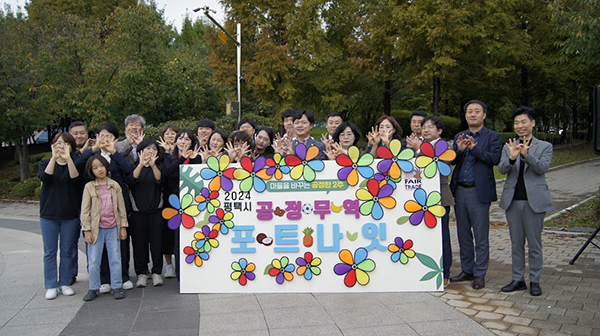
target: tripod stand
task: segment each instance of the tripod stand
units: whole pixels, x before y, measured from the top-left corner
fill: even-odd
[[[577,259],[590,243],[594,245],[595,247],[600,249],[600,245],[599,247],[593,240],[600,230],[600,224],[599,224],[595,231],[590,235],[588,239],[569,263],[572,266]]]

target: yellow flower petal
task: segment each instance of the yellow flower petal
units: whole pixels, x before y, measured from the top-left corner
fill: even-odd
[[[373,195],[365,189],[358,189],[356,193],[356,197],[360,200],[366,201],[369,200],[373,199]]]
[[[356,269],[356,273],[357,281],[360,285],[367,285],[369,282],[369,275],[365,272],[359,269]]]

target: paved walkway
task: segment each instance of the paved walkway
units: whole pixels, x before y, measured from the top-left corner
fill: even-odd
[[[59,296],[56,300],[48,301],[44,299],[42,268],[42,250],[36,203],[0,203],[0,335],[17,335],[28,334],[49,335],[282,335],[304,333],[331,335],[385,335],[393,333],[403,335],[519,335],[600,335],[600,250],[590,246],[572,267],[568,262],[587,238],[582,235],[543,233],[545,267],[541,283],[544,294],[534,299],[526,292],[503,294],[498,289],[510,281],[510,244],[503,213],[493,204],[492,219],[495,223],[490,231],[491,259],[485,288],[476,292],[468,283],[452,283],[445,292],[431,293],[300,294],[217,294],[185,295],[178,294],[177,280],[166,279],[164,287],[126,290],[127,300],[114,301],[110,295],[103,295],[89,304],[81,300],[88,287],[84,255],[80,254],[80,277],[73,287],[76,292],[74,297]],[[600,159],[549,172],[548,180],[559,210],[595,194],[600,184]],[[455,254],[453,273],[459,272],[456,235],[451,229]]]

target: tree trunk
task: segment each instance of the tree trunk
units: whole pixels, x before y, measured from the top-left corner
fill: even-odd
[[[385,80],[384,83],[385,87],[384,94],[384,111],[385,115],[391,115],[391,81],[389,80]]]
[[[29,155],[27,142],[27,138],[21,138],[20,142],[15,142],[15,147],[18,157],[19,161],[20,173],[20,180],[22,181],[31,177],[31,174],[29,164]]]
[[[576,81],[574,81],[574,92],[573,97],[575,98],[573,103],[572,114],[572,135],[573,139],[577,139],[578,137],[578,104],[577,100],[579,83]]]
[[[434,76],[433,81],[433,104],[432,108],[433,112],[433,115],[438,116],[440,115],[440,111],[441,91],[441,80],[439,76]]]
[[[526,66],[522,66],[521,69],[521,95],[522,105],[527,106],[529,106],[529,96],[528,75],[528,70]]]

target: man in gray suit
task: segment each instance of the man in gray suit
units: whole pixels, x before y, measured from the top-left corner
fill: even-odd
[[[144,118],[136,114],[131,115],[127,116],[124,122],[125,126],[125,131],[126,139],[120,141],[115,144],[115,149],[119,152],[124,153],[127,157],[130,164],[134,165],[137,160],[137,145],[143,140],[144,136],[143,129],[146,123]]]
[[[545,179],[545,174],[552,160],[552,144],[535,138],[532,133],[535,125],[535,112],[531,107],[522,106],[513,111],[514,129],[520,139],[510,139],[504,148],[499,166],[500,173],[508,174],[505,183],[499,206],[505,210],[510,233],[512,252],[512,282],[501,288],[502,292],[510,292],[527,289],[525,281],[525,251],[524,247],[526,239],[529,249],[530,293],[533,297],[541,295],[540,278],[543,266],[542,242],[541,235],[545,213],[554,209],[552,198]]]

